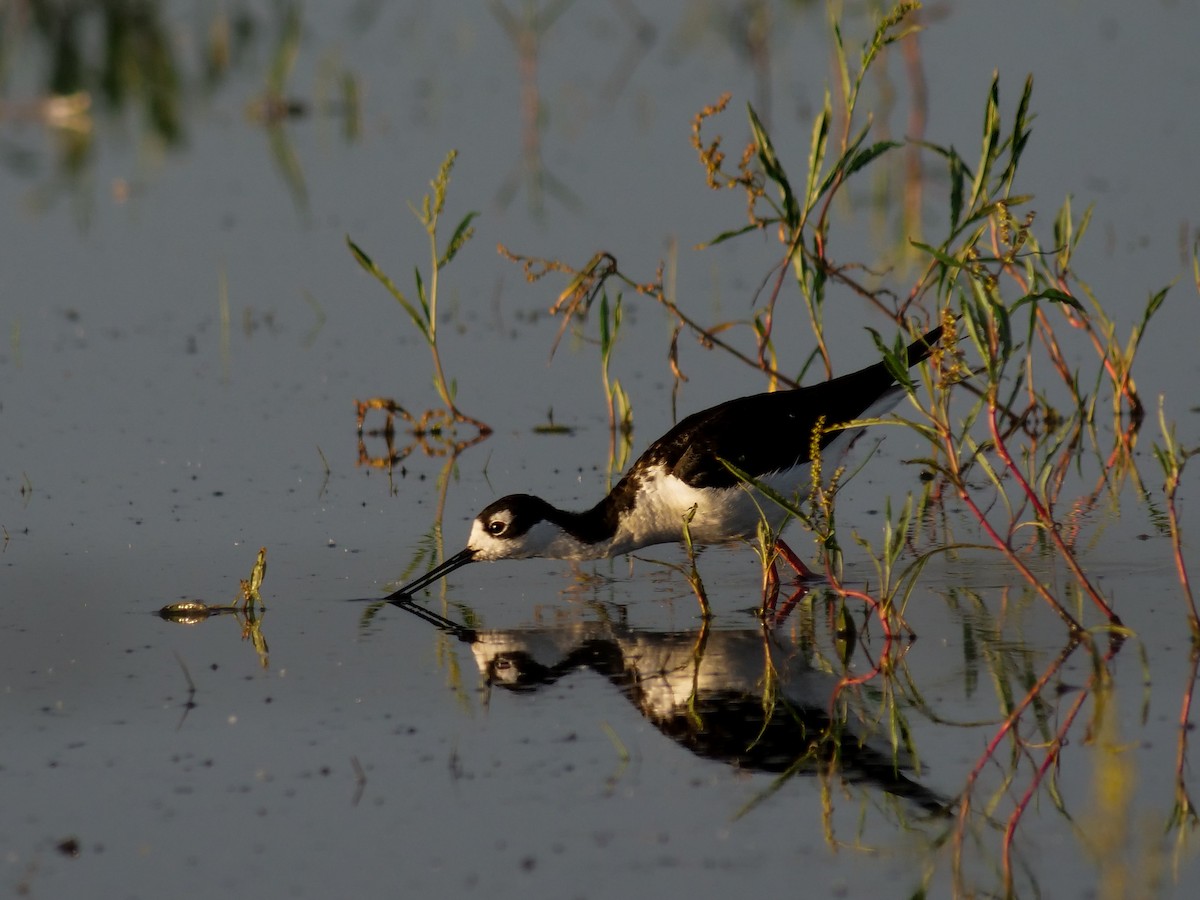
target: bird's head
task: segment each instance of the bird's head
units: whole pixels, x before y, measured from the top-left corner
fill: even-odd
[[[513,494],[495,501],[479,513],[474,520],[467,545],[476,560],[516,559],[543,556],[561,556],[558,546],[566,536],[564,530],[551,520],[555,510],[551,505],[537,497],[525,494]]]
[[[557,512],[551,505],[536,496],[517,494],[504,497],[492,503],[476,516],[465,548],[391,595],[395,597],[408,597],[470,562],[526,558],[539,556],[579,558],[577,550],[580,543],[550,519]]]

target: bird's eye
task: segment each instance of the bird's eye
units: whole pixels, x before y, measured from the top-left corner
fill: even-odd
[[[494,536],[500,536],[507,529],[507,523],[501,520],[494,520],[487,525],[487,529],[490,534]]]

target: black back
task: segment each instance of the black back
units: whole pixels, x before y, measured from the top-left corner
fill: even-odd
[[[521,534],[540,518],[553,522],[581,540],[593,543],[612,537],[623,514],[634,506],[640,485],[647,471],[657,466],[696,488],[733,488],[740,480],[719,461],[725,459],[755,478],[809,462],[813,431],[823,417],[825,428],[855,420],[897,383],[883,361],[863,369],[816,385],[737,398],[687,416],[649,447],[608,495],[592,509],[582,513],[559,510],[536,497],[517,495],[502,498],[480,514],[484,519],[492,509],[502,507],[513,512],[512,533]],[[927,357],[943,332],[940,325],[909,346],[906,361],[910,368]],[[837,431],[821,435],[822,448],[837,438]]]
[[[738,478],[718,460],[724,459],[756,478],[810,461],[813,432],[823,417],[826,428],[855,420],[895,385],[895,379],[882,361],[864,369],[816,385],[737,398],[686,417],[648,448],[625,478],[634,477],[645,466],[660,465],[693,488],[726,488],[738,485]],[[939,326],[908,347],[907,361],[909,368],[927,357],[943,331]],[[822,448],[837,437],[837,431],[821,436]]]

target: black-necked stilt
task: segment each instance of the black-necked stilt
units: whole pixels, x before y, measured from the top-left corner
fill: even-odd
[[[771,634],[759,628],[656,631],[630,628],[605,617],[598,622],[573,618],[545,626],[473,632],[470,647],[486,684],[521,693],[537,691],[586,669],[607,678],[654,727],[695,755],[736,766],[740,770],[804,777],[818,774],[881,789],[907,799],[929,813],[945,817],[952,803],[910,776],[920,773],[918,763],[905,745],[894,745],[868,693],[843,692],[844,674],[821,665],[816,645],[827,646],[836,635],[797,629]],[[405,606],[415,613],[425,607]],[[871,668],[870,660],[855,658]]]
[[[609,558],[651,545],[684,540],[684,521],[694,544],[720,543],[754,536],[764,515],[774,534],[787,521],[787,513],[752,489],[723,463],[723,459],[783,496],[792,497],[808,480],[814,429],[825,428],[819,439],[823,451],[847,445],[859,430],[836,429],[839,424],[880,415],[895,406],[903,392],[884,361],[814,386],[737,398],[686,417],[650,446],[606,497],[588,511],[566,512],[535,496],[515,493],[493,502],[475,517],[466,548],[391,595],[395,598],[407,597],[469,562],[538,557],[578,560]],[[907,364],[910,368],[926,358],[943,331],[939,326],[907,347]],[[796,566],[799,558],[779,540],[778,549]]]

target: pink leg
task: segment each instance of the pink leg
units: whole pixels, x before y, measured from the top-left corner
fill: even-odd
[[[781,626],[803,596],[808,592],[801,584],[791,595],[785,602],[782,608],[775,616],[772,624],[776,627]]]
[[[763,590],[764,600],[763,611],[774,611],[778,599],[780,580],[777,565],[773,558],[764,576],[764,585]]]
[[[813,572],[783,540],[780,538],[775,540],[775,547],[779,554],[796,572],[798,581],[810,581],[819,580],[820,576]]]

